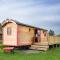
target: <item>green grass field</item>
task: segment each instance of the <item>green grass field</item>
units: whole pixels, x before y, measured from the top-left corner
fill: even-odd
[[[13,53],[4,53],[2,49],[1,48],[0,46],[0,60],[60,60],[60,48],[56,48],[49,50],[46,52],[33,53],[28,54],[21,51],[15,51],[14,55]]]

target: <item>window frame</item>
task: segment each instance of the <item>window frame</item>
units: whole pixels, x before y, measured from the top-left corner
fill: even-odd
[[[11,27],[7,27],[7,35],[11,35],[12,34],[12,30]]]

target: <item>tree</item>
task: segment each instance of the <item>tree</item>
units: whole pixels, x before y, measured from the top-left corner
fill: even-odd
[[[49,34],[50,36],[54,36],[55,35],[54,31],[50,29]]]

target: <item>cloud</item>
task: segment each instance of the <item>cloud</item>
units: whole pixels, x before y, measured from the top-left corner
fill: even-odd
[[[9,18],[13,19],[18,20],[23,23],[25,23],[31,25],[38,26],[36,27],[41,27],[49,29],[53,28],[51,29],[55,28],[56,32],[59,28],[58,21],[60,24],[60,0],[7,0],[9,1],[5,0],[0,0],[0,21],[1,23],[4,19]],[[56,29],[55,27],[56,25]]]

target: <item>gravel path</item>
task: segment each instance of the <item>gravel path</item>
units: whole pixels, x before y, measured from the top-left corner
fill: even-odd
[[[23,50],[21,51],[28,54],[31,53],[39,53],[41,51],[31,50]]]

